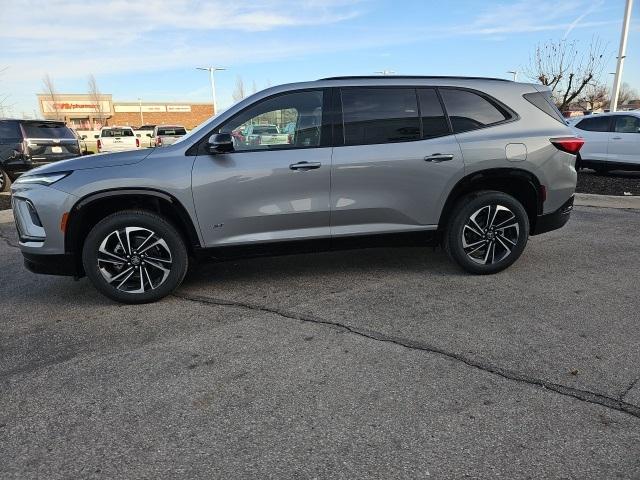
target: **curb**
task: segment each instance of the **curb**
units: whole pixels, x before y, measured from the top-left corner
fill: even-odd
[[[640,196],[617,196],[592,194],[576,193],[574,203],[575,206],[580,206],[606,208],[625,209],[640,209]]]
[[[640,210],[640,196],[617,196],[590,194],[576,193],[574,203],[575,206],[622,209],[636,209]],[[11,208],[4,210],[0,210],[0,224],[13,222],[13,217]]]

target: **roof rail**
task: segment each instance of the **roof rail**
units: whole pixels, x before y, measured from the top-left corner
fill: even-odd
[[[510,80],[502,78],[484,77],[462,76],[431,76],[409,75],[366,75],[362,76],[341,76],[322,78],[318,80],[338,80],[361,79],[448,79],[471,80],[488,80],[510,82],[512,81]]]

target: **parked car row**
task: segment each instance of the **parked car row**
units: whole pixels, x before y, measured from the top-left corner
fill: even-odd
[[[21,174],[38,166],[91,153],[99,153],[118,152],[150,147],[163,147],[171,144],[187,133],[185,127],[174,125],[163,125],[153,126],[149,133],[144,135],[135,131],[130,127],[105,127],[91,138],[86,134],[81,134],[68,127],[62,121],[40,120],[0,119],[0,192],[5,191],[9,183],[15,181]],[[95,141],[95,148],[88,146]]]

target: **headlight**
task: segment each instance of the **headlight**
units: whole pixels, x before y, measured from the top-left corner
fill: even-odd
[[[18,178],[13,184],[31,184],[50,185],[62,179],[71,174],[71,172],[58,172],[54,173],[41,174],[29,175],[23,175]]]

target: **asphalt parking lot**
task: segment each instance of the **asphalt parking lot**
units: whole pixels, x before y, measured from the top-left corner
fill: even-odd
[[[638,294],[640,259],[640,211],[578,207],[566,228],[531,240],[522,258],[506,272],[490,277],[468,276],[456,268],[441,251],[424,248],[366,250],[247,260],[196,266],[176,295],[151,306],[119,306],[98,295],[85,280],[39,276],[24,271],[11,223],[0,224],[0,478],[28,478],[509,478],[640,478],[640,300]]]

